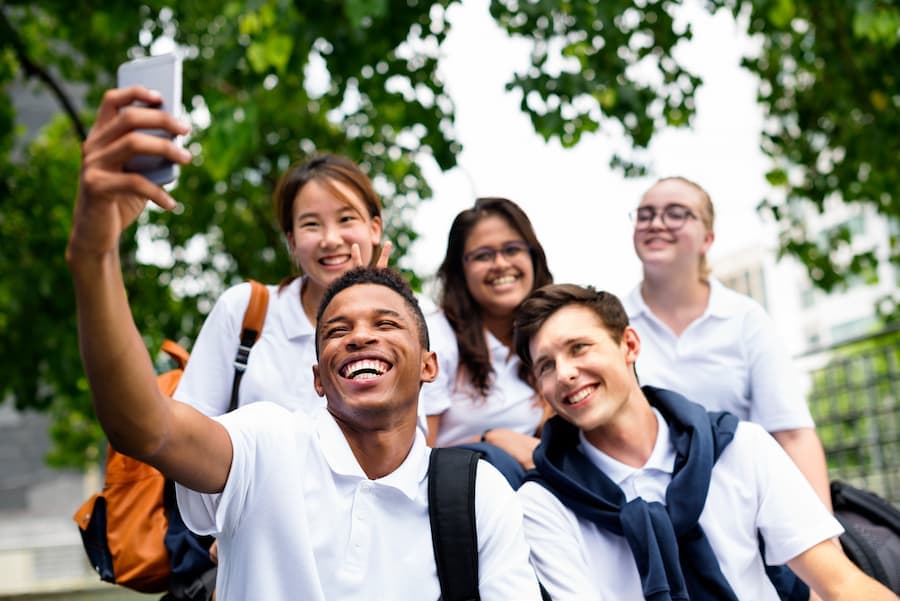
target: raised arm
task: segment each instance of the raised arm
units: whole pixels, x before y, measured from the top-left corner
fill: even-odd
[[[108,90],[102,101],[95,125],[84,144],[78,192],[66,258],[73,276],[76,297],[80,352],[92,393],[95,412],[114,449],[149,463],[182,484],[208,493],[222,490],[230,467],[232,446],[224,427],[187,406],[166,397],[157,390],[152,362],[131,314],[122,277],[118,249],[120,237],[143,210],[148,199],[167,210],[175,206],[174,200],[161,188],[140,175],[122,171],[126,160],[137,154],[160,155],[178,163],[188,163],[191,155],[166,138],[140,133],[136,129],[161,129],[176,135],[187,134],[188,127],[161,110],[128,106],[136,101],[152,104],[160,102],[159,96],[143,87]]]

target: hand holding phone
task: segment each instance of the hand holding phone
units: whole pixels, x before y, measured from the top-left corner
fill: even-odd
[[[182,81],[181,60],[173,53],[137,59],[121,64],[117,72],[117,86],[121,88],[136,85],[140,85],[159,92],[163,100],[157,108],[178,117],[181,107],[181,91]],[[170,183],[178,177],[179,166],[161,156],[147,155],[138,155],[130,159],[124,166],[125,170],[142,174],[151,181],[160,185]],[[169,133],[161,130],[138,130],[143,133],[169,138],[173,138]]]

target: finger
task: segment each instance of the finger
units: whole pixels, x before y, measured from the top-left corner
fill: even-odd
[[[88,168],[82,172],[82,186],[85,198],[100,198],[120,194],[139,198],[143,200],[149,200],[165,210],[171,210],[177,206],[175,200],[162,188],[140,174],[132,173],[114,172],[96,168]]]
[[[350,250],[351,258],[351,262],[354,267],[359,267],[363,266],[360,247],[358,243],[353,243]]]
[[[378,259],[375,265],[378,268],[384,268],[388,267],[389,261],[390,256],[393,249],[393,244],[390,240],[386,240],[381,246],[380,254]]]
[[[88,154],[96,148],[105,146],[135,130],[154,130],[166,132],[173,137],[186,134],[190,131],[189,125],[185,122],[164,111],[152,108],[128,106],[124,108],[114,117],[92,131],[84,146],[84,153]]]
[[[150,105],[158,104],[162,102],[162,97],[157,91],[146,88],[142,86],[132,86],[124,88],[116,88],[110,89],[105,92],[99,108],[96,124],[101,125],[114,118],[121,108],[136,102],[143,102]]]
[[[136,132],[132,132],[107,145],[100,146],[88,153],[83,160],[84,165],[116,171],[120,171],[128,160],[138,155],[144,155],[157,156],[179,164],[187,164],[192,158],[190,152],[167,138]]]

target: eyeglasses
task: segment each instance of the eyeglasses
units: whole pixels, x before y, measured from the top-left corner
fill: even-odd
[[[662,225],[670,231],[676,231],[680,229],[684,226],[688,219],[692,218],[696,219],[696,215],[688,208],[682,205],[676,204],[669,204],[658,211],[656,207],[650,206],[646,206],[640,207],[630,215],[635,225],[635,230],[644,230],[650,228],[653,221],[659,213],[661,219]]]
[[[521,257],[530,252],[530,247],[525,241],[512,241],[504,244],[498,249],[487,247],[480,247],[473,250],[463,256],[464,262],[472,262],[486,265],[494,262],[498,254],[502,255],[504,259],[511,261]]]

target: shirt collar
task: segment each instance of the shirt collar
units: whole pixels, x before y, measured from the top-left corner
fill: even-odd
[[[361,479],[368,479],[355,457],[343,433],[332,415],[324,408],[320,408],[313,415],[316,432],[321,443],[321,451],[332,472],[338,475]],[[420,428],[416,428],[413,444],[407,456],[397,469],[387,475],[371,482],[377,485],[388,486],[399,491],[413,501],[418,497],[419,485],[427,476],[429,451],[425,443],[424,436]]]
[[[593,446],[585,437],[583,431],[579,431],[580,449],[597,468],[619,486],[628,478],[639,471],[654,470],[671,474],[674,469],[676,455],[674,447],[669,443],[669,427],[657,409],[651,407],[658,424],[656,440],[650,456],[644,466],[638,468],[630,466],[619,461]]]
[[[512,361],[517,361],[517,357],[515,353],[501,342],[489,329],[484,328],[485,338],[489,352],[489,356],[493,358],[499,358],[503,364],[508,364]]]
[[[710,295],[706,309],[698,321],[708,316],[726,318],[736,315],[741,310],[739,305],[734,302],[734,297],[726,287],[717,279],[710,276],[707,281],[710,287]],[[641,292],[641,284],[633,288],[623,303],[630,320],[642,315],[655,318],[643,299]]]
[[[293,279],[284,289],[278,291],[275,300],[279,305],[278,310],[286,337],[290,339],[306,336],[314,336],[316,330],[305,313],[300,297],[302,285],[306,281],[306,276]]]

